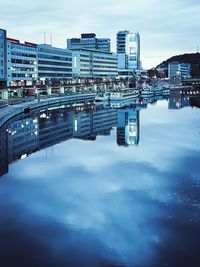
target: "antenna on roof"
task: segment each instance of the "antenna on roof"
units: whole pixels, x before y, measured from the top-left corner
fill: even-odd
[[[44,32],[44,44],[46,44],[46,32]]]
[[[50,44],[52,47],[52,34],[50,34]]]
[[[197,45],[197,53],[199,53],[199,45]]]

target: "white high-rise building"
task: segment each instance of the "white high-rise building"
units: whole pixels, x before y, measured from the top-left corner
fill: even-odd
[[[141,65],[140,54],[140,37],[139,33],[132,33],[128,31],[119,31],[117,34],[117,44],[118,64],[118,69],[121,70],[133,70],[140,69]]]

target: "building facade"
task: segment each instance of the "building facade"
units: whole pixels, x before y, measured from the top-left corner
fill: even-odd
[[[15,86],[32,85],[33,81],[37,80],[37,61],[36,56],[37,58],[36,49],[36,44],[31,43],[27,42],[23,43],[20,43],[20,41],[15,39],[7,38],[7,85],[10,86]]]
[[[0,85],[5,85],[6,83],[7,74],[6,73],[6,31],[2,29],[0,29]]]
[[[67,39],[67,48],[70,49],[77,49],[84,48],[94,50],[98,50],[106,52],[110,52],[111,49],[110,44],[110,39],[108,38],[98,38],[97,39],[96,34],[92,33],[83,33],[85,34],[81,34],[81,38],[75,38]]]
[[[61,80],[72,78],[72,52],[66,49],[59,48],[53,47],[50,45],[44,44],[40,44],[42,45],[37,45],[37,62],[38,76],[38,80],[44,81],[48,81]]]
[[[116,77],[118,74],[118,68],[117,55],[113,53],[86,49],[72,49],[72,65],[73,77],[78,78],[76,77],[87,78],[108,77]]]
[[[119,70],[130,69],[139,69],[141,68],[140,51],[140,37],[139,33],[132,33],[128,31],[119,31],[117,34],[117,44],[118,64],[118,68]]]
[[[168,78],[170,79],[179,78],[183,78],[185,79],[190,77],[190,75],[191,65],[187,63],[174,62],[170,62],[168,65]]]

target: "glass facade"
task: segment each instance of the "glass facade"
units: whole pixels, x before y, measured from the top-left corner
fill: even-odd
[[[22,44],[17,40],[11,39],[7,39],[7,85],[9,86],[32,85],[33,81],[37,79],[37,77],[36,46],[35,44],[27,43]]]
[[[97,77],[115,77],[118,75],[117,62],[117,55],[113,53],[109,52],[96,51],[92,50],[84,49],[74,49],[72,50],[73,60],[72,66],[73,70],[73,76],[76,77],[94,78]]]
[[[59,48],[56,48],[49,45],[43,44],[45,45],[38,45],[37,48],[37,57],[38,75],[38,79],[67,79],[72,77],[72,52],[68,50]]]

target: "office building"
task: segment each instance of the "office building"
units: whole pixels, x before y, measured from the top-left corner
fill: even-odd
[[[0,29],[0,86],[6,84],[6,77],[7,79],[6,74],[6,31],[2,29]]]
[[[170,79],[179,78],[183,78],[185,79],[190,77],[190,75],[191,65],[187,63],[182,63],[174,61],[175,62],[170,62],[168,65],[168,78]]]
[[[81,38],[75,38],[67,39],[67,48],[70,49],[79,49],[84,48],[92,50],[98,50],[106,52],[110,52],[110,39],[108,38],[98,38],[97,39],[96,34],[92,33],[83,33],[85,34],[81,34]]]
[[[117,60],[117,55],[113,53],[86,49],[72,49],[72,57],[73,55],[72,65],[73,77],[89,78],[106,77],[115,77],[118,75]]]
[[[121,70],[128,70],[139,69],[141,68],[140,51],[140,37],[139,33],[132,33],[128,31],[119,31],[117,34],[117,44],[118,64],[118,69]]]
[[[37,73],[36,44],[31,43],[27,42],[23,43],[20,43],[20,41],[15,39],[7,38],[7,85],[10,86],[15,86],[32,85],[33,83],[37,78]]]
[[[38,76],[38,80],[45,81],[43,82],[50,80],[48,81],[62,80],[72,78],[72,52],[66,49],[59,48],[53,47],[50,45],[44,44],[40,44],[42,45],[37,45],[37,62]]]

